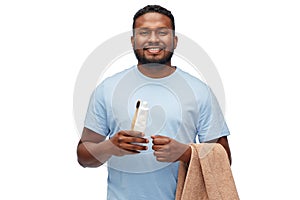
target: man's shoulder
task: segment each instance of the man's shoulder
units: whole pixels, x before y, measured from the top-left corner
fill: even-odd
[[[192,74],[188,72],[183,70],[183,69],[178,68],[178,74],[184,78],[190,85],[198,87],[205,89],[207,89],[208,86],[207,85],[205,82],[195,75]]]
[[[133,70],[134,70],[135,66],[131,66],[133,67],[130,67],[121,71],[117,72],[116,73],[105,78],[98,86],[98,87],[105,86],[109,86],[114,85],[125,76],[125,75]]]
[[[134,70],[135,66],[131,66],[131,67],[125,69],[121,71],[117,72],[116,73],[112,75],[107,77],[108,78],[105,78],[104,82],[107,82],[116,80],[120,79],[129,72],[133,70]]]
[[[108,76],[104,79],[98,84],[97,85],[94,90],[95,95],[98,96],[109,95],[124,76],[128,73],[134,69],[134,67],[130,67],[130,68],[125,69],[110,76]]]

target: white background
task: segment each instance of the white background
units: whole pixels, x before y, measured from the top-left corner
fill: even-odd
[[[173,12],[176,22],[176,30],[198,43],[208,54],[216,65],[222,79],[226,96],[226,119],[231,132],[229,139],[233,160],[232,169],[238,190],[241,199],[300,199],[298,188],[299,170],[298,142],[300,106],[299,84],[300,51],[299,6],[296,0],[274,1],[261,0],[243,1],[238,0],[218,1],[148,1],[144,0],[120,1],[57,1],[12,1],[0,2],[0,88],[1,94],[0,115],[1,131],[0,199],[105,199],[106,191],[106,168],[86,169],[80,167],[76,160],[76,147],[79,137],[79,133],[75,126],[73,115],[73,92],[76,78],[83,63],[90,53],[103,42],[115,35],[131,29],[133,13],[146,4],[161,4]]]

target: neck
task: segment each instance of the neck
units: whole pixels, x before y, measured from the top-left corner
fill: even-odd
[[[168,76],[172,74],[176,69],[176,67],[171,65],[171,63],[163,64],[165,65],[155,63],[147,64],[141,64],[139,62],[137,66],[139,71],[144,75],[151,78],[163,78]]]

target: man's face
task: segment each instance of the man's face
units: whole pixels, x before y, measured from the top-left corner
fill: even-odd
[[[173,34],[172,30],[171,21],[168,17],[162,14],[153,12],[154,13],[147,13],[137,18],[135,22],[135,28],[133,37],[131,39],[132,45],[134,49],[134,52],[138,60],[138,64],[147,64],[151,63],[168,64],[170,65],[171,58],[173,54],[174,49],[176,48],[177,42],[177,37]]]

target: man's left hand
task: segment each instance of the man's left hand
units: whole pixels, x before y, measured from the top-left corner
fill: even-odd
[[[151,136],[153,145],[152,148],[154,151],[154,157],[155,155],[157,161],[164,162],[174,162],[180,160],[186,163],[188,163],[190,159],[191,151],[190,146],[186,144],[181,143],[171,138],[164,136],[158,135],[154,135],[156,136]]]

